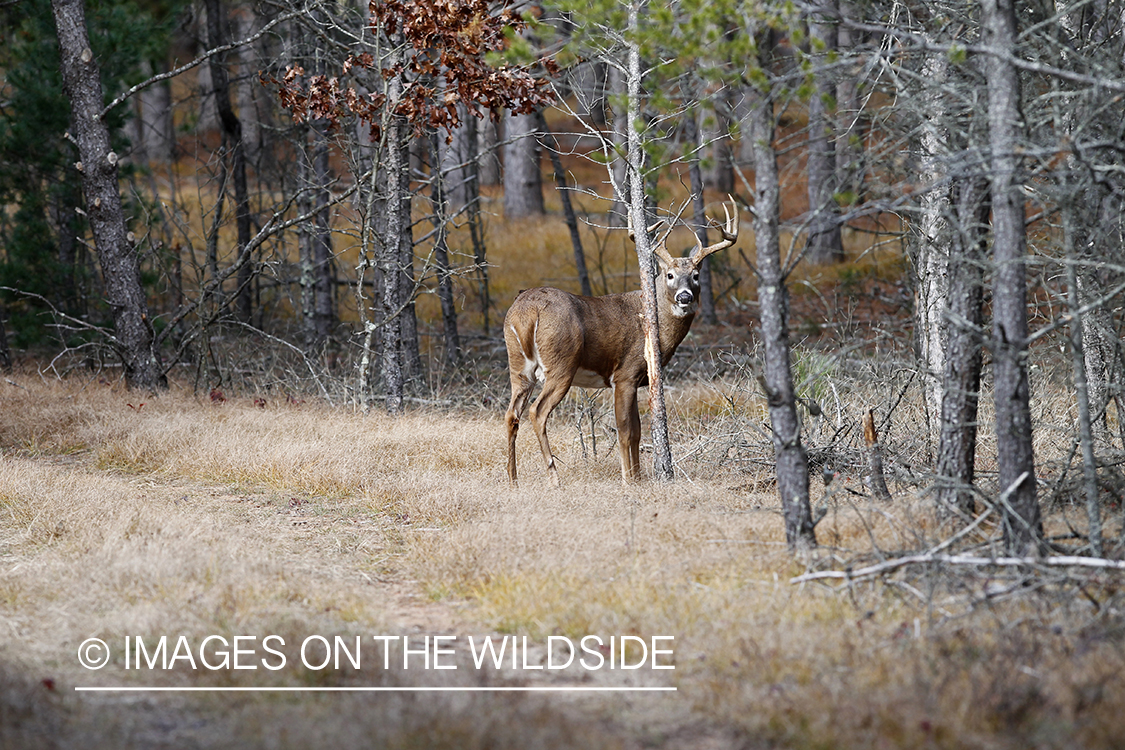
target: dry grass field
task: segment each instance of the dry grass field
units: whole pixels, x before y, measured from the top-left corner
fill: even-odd
[[[575,389],[550,422],[563,487],[550,489],[530,429],[520,438],[520,488],[506,484],[502,416],[508,381],[495,328],[516,291],[544,283],[576,290],[568,235],[560,219],[503,224],[494,194],[487,200],[493,337],[479,335],[481,316],[471,273],[457,281],[470,364],[460,374],[433,369],[405,417],[358,413],[351,406],[349,352],[311,379],[308,365],[252,336],[215,338],[208,373],[177,368],[170,393],[156,397],[126,392],[110,370],[86,371],[85,360],[31,361],[0,383],[0,748],[686,748],[1059,748],[1119,746],[1125,723],[1125,658],[1121,577],[1072,571],[918,568],[852,583],[791,583],[805,571],[859,567],[897,554],[930,550],[951,532],[938,526],[922,491],[933,448],[913,365],[903,355],[901,254],[868,251],[872,236],[848,232],[849,263],[797,272],[792,319],[798,392],[823,406],[822,416],[805,415],[821,548],[799,559],[788,553],[770,465],[768,418],[750,368],[757,353],[746,324],[755,318],[752,232],[718,271],[723,324],[693,329],[673,363],[669,399],[677,481],[621,485],[609,401]],[[1061,487],[1074,416],[1065,369],[1041,364],[1032,373],[1043,488]],[[638,638],[673,650],[658,661],[675,669],[550,669],[548,644],[590,636],[629,640],[626,663],[642,661]],[[595,290],[635,288],[636,255],[621,235],[582,229]],[[861,415],[874,406],[879,414],[895,501],[874,505],[862,484]],[[1064,492],[1045,504],[1048,533],[1062,538],[1083,528],[1081,506]],[[477,669],[472,644],[486,637],[518,639],[520,660]],[[990,404],[983,398],[978,469],[982,490],[995,494]],[[437,360],[440,318],[435,296],[423,293],[418,304],[424,347]],[[1000,530],[986,516],[952,548],[995,554]],[[351,648],[359,636],[363,661],[324,665],[319,638]],[[78,647],[92,637],[106,642],[112,655],[100,670],[83,668]],[[488,688],[672,688],[676,691],[502,692]],[[426,668],[421,648],[441,637],[445,669]],[[449,239],[456,264],[468,263],[469,242],[461,230]],[[818,465],[831,460],[840,477],[826,494]],[[356,249],[338,234],[339,267],[349,269]],[[1108,514],[1107,537],[1121,539],[1119,507]],[[785,206],[799,212],[804,190],[789,186]],[[242,643],[244,670],[221,661]],[[146,643],[143,666],[124,644]],[[76,687],[177,689],[91,692]],[[341,318],[356,318],[343,295]],[[218,377],[224,398],[208,396]],[[307,666],[299,651],[314,640]]]
[[[806,560],[789,556],[768,469],[736,460],[759,450],[760,403],[734,380],[681,382],[671,395],[679,480],[669,485],[621,486],[611,439],[601,435],[595,456],[581,418],[607,411],[604,402],[572,396],[552,422],[564,486],[550,489],[529,435],[521,440],[522,487],[505,484],[500,413],[418,409],[397,420],[314,401],[231,397],[220,403],[175,386],[169,395],[147,399],[100,378],[53,380],[25,371],[0,386],[0,747],[164,748],[221,747],[293,748],[363,746],[400,748],[1113,747],[1119,742],[1125,708],[1125,655],[1117,578],[1043,576],[1020,584],[994,571],[974,575],[924,570],[848,586],[789,583],[808,568],[842,567],[903,549],[924,549],[938,538],[924,500],[898,484],[895,504],[878,507],[846,490],[829,496],[818,534],[824,547]],[[543,664],[548,636],[674,636],[671,670],[474,668],[467,637],[527,637],[527,666]],[[124,638],[142,637],[151,652],[161,635],[197,646],[208,636],[256,636],[250,670],[194,668],[182,657],[170,669],[125,667]],[[77,692],[75,686],[176,687],[572,687],[676,687],[676,692],[565,693],[443,692]],[[398,646],[387,670],[371,636],[410,636],[415,650],[426,636],[455,636],[445,660],[457,670],[400,669]],[[301,667],[296,646],[311,635],[364,641],[362,666]],[[101,637],[114,654],[104,669],[87,671],[76,658],[80,642]],[[261,644],[267,634],[285,639],[286,666],[269,670]],[[984,545],[996,530],[983,522],[971,540]],[[1051,524],[1079,514],[1056,507]],[[857,394],[838,393],[846,413]],[[641,658],[634,641],[626,659]]]

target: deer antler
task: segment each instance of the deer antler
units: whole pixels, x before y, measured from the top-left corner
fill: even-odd
[[[690,256],[693,262],[697,264],[711,254],[731,246],[737,240],[739,229],[739,213],[737,204],[729,194],[732,212],[727,209],[727,204],[723,204],[725,219],[724,224],[720,226],[713,221],[709,222],[718,228],[722,235],[722,240],[705,248],[697,236],[697,246],[692,252]]]
[[[673,259],[666,247],[666,241],[674,226],[670,224],[668,228],[658,240],[654,241],[653,248],[653,253],[661,260],[667,264],[671,264]],[[627,214],[627,222],[630,240],[635,244],[636,240],[632,222],[631,215]],[[663,224],[667,223],[662,218],[647,228],[647,233],[652,233]]]

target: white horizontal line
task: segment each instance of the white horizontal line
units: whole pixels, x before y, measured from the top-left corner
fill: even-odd
[[[479,686],[457,687],[423,686],[389,687],[380,686],[294,687],[197,687],[80,686],[75,686],[74,691],[109,692],[672,692],[677,691],[678,687],[609,687],[587,686],[499,686],[495,687]]]

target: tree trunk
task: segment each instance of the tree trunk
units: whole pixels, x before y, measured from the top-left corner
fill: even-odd
[[[87,215],[99,257],[107,298],[113,313],[115,334],[114,343],[123,359],[125,379],[128,386],[153,391],[168,387],[154,347],[154,335],[141,282],[138,255],[128,235],[118,185],[117,155],[110,150],[109,131],[99,115],[104,105],[99,69],[89,44],[83,0],[51,0],[58,34],[64,87],[72,107],[73,135],[78,145]]]
[[[1072,197],[1063,204],[1061,211],[1067,267],[1067,306],[1070,313],[1070,337],[1072,365],[1079,419],[1079,436],[1083,468],[1083,486],[1086,497],[1088,524],[1087,536],[1092,556],[1101,557],[1103,552],[1094,433],[1092,424],[1090,399],[1086,374],[1087,370],[1083,346],[1084,342],[1078,279],[1078,254],[1075,242],[1076,226],[1076,212],[1073,192],[1063,191]]]
[[[0,305],[0,370],[6,374],[10,374],[13,368],[13,364],[7,336],[6,333],[5,320],[6,316],[2,305]]]
[[[317,346],[323,345],[331,334],[335,321],[334,300],[335,280],[332,241],[330,229],[329,184],[331,179],[327,123],[317,122],[311,127],[313,144],[312,159],[314,192],[313,203],[316,210],[310,239],[312,263],[312,319],[310,329]]]
[[[489,283],[483,222],[481,216],[481,187],[483,166],[490,161],[495,162],[495,145],[483,156],[477,151],[481,141],[480,137],[476,139],[468,139],[465,144],[468,150],[466,154],[466,191],[468,223],[473,252],[478,292],[481,307],[483,335],[489,336],[490,321],[489,317],[490,307]],[[485,120],[477,133],[495,133],[495,125],[490,120]]]
[[[789,334],[789,295],[781,269],[781,238],[777,228],[780,221],[781,188],[777,173],[777,154],[773,146],[774,128],[773,98],[764,92],[750,113],[751,134],[754,144],[755,191],[754,231],[757,253],[758,295],[765,360],[762,382],[769,411],[769,423],[772,427],[778,489],[785,518],[785,539],[793,551],[808,549],[817,544],[809,501],[809,460],[801,440],[801,424],[797,414],[790,357]],[[762,68],[769,70],[769,54],[763,53]]]
[[[477,160],[478,168],[477,175],[478,185],[493,186],[500,184],[501,178],[501,169],[497,152],[500,139],[498,135],[498,124],[490,119],[485,119],[478,128],[478,134],[476,146],[478,156]]]
[[[1115,338],[1112,316],[1104,305],[1087,313],[1082,326],[1083,346],[1087,386],[1095,445],[1100,449],[1108,448],[1111,443],[1107,414],[1111,387],[1108,380],[1112,361]],[[1080,304],[1084,305],[1103,296],[1104,288],[1097,269],[1083,265],[1077,269],[1077,286]]]
[[[172,159],[175,134],[172,118],[171,88],[169,81],[163,81],[139,91],[134,97],[134,116],[132,122],[132,162],[144,165],[153,163],[168,164]],[[147,76],[164,71],[146,61],[142,66],[143,74]]]
[[[731,134],[735,118],[733,108],[733,94],[729,86],[719,94],[715,102],[716,133],[712,143],[713,163],[709,180],[713,189],[720,194],[734,193],[735,183],[733,166],[735,158]]]
[[[612,114],[612,142],[614,149],[611,164],[611,178],[614,194],[607,222],[609,226],[624,226],[629,211],[630,191],[628,185],[628,136],[627,113],[623,112],[620,101],[627,96],[626,75],[615,65],[609,65],[610,110]]]
[[[810,36],[815,44],[814,90],[810,96],[808,107],[807,182],[810,217],[804,258],[813,265],[844,261],[841,231],[836,200],[837,183],[834,124],[827,103],[836,97],[833,76],[823,69],[836,50],[837,0],[816,0],[808,20]]]
[[[414,246],[412,230],[412,204],[410,188],[410,179],[411,169],[406,169],[402,186],[402,211],[399,256],[399,275],[402,325],[401,334],[404,373],[407,383],[413,386],[416,391],[424,381],[425,373],[420,351],[420,341],[416,308],[416,284]],[[406,137],[411,138],[409,132]]]
[[[788,328],[788,294],[781,268],[779,228],[780,192],[777,157],[773,142],[775,128],[772,97],[765,91],[751,111],[752,137],[755,161],[755,227],[761,334],[765,355],[764,373],[761,381],[767,400],[772,430],[778,488],[784,515],[787,541],[791,550],[798,551],[814,547],[816,543],[809,498],[808,459],[801,438],[792,377]],[[763,39],[761,65],[764,70],[770,70],[769,39]]]
[[[845,196],[845,205],[854,205],[862,200],[864,173],[864,138],[860,89],[860,75],[863,70],[862,58],[855,56],[855,61],[838,79],[836,86],[837,115],[835,149],[838,192]],[[849,27],[847,21],[859,15],[852,0],[838,0],[841,19],[837,34],[838,49],[840,58],[850,56],[861,41],[861,33]]]
[[[453,292],[452,279],[445,234],[446,216],[446,202],[443,189],[444,177],[441,161],[441,139],[435,129],[430,135],[432,154],[431,181],[431,202],[435,232],[434,247],[434,255],[438,281],[438,294],[442,310],[445,351],[447,364],[453,369],[461,366],[461,348],[458,331],[456,310]]]
[[[705,212],[704,187],[700,162],[700,151],[703,146],[701,139],[701,130],[698,123],[699,107],[697,105],[690,108],[686,114],[686,136],[687,148],[691,149],[689,160],[689,177],[692,196],[694,232],[700,244],[705,247],[708,245],[707,230],[708,222]],[[705,257],[699,268],[700,300],[700,317],[703,323],[713,325],[717,323],[712,285],[710,257]]]
[[[476,154],[477,130],[477,119],[471,115],[463,104],[459,104],[457,109],[462,122],[451,134],[451,140],[447,143],[445,137],[438,137],[439,155],[436,162],[442,177],[442,194],[447,205],[452,209],[458,209],[466,205],[470,199],[469,182],[472,169],[470,162],[470,154]]]
[[[357,174],[368,172],[368,185],[357,201],[360,212],[361,238],[353,292],[360,325],[360,358],[357,368],[357,400],[362,411],[367,414],[374,402],[373,386],[376,363],[382,361],[383,330],[380,325],[385,317],[382,300],[385,288],[381,270],[385,250],[382,237],[386,210],[385,169],[374,168],[373,159],[368,159],[361,150],[360,163]],[[369,143],[369,135],[361,133],[358,143]],[[382,144],[371,144],[370,152],[377,153]],[[372,291],[370,300],[365,294],[369,282]]]
[[[1042,548],[1042,527],[1037,497],[1029,401],[1030,397],[1026,360],[1028,351],[1025,266],[1026,236],[1024,199],[1020,189],[1019,152],[1024,131],[1018,72],[1014,65],[999,56],[1016,54],[1017,24],[1013,0],[982,0],[983,44],[999,54],[986,54],[985,68],[988,93],[988,116],[991,152],[994,273],[993,290],[993,337],[994,395],[1001,509],[1005,544],[1011,555],[1035,554]]]
[[[928,455],[937,429],[937,423],[942,411],[946,348],[946,325],[945,314],[949,306],[951,253],[950,248],[956,230],[950,226],[951,208],[951,187],[946,179],[945,168],[949,151],[950,134],[944,123],[949,102],[942,89],[948,66],[946,55],[935,53],[926,58],[923,68],[923,78],[930,83],[922,95],[923,113],[920,140],[923,182],[929,186],[920,201],[920,216],[915,233],[913,265],[916,278],[914,314],[915,348],[924,377],[923,386],[926,402],[927,421],[930,427],[926,440]]]
[[[312,247],[315,222],[305,222],[297,226],[298,258],[298,283],[300,291],[300,315],[306,352],[312,353],[319,344],[314,324],[315,292],[314,276],[315,266]],[[306,189],[312,185],[312,169],[310,164],[315,158],[309,149],[308,131],[299,129],[297,143],[299,151],[297,156],[296,175],[297,188],[296,207],[299,215],[304,215],[312,212],[313,191]]]
[[[239,79],[236,96],[238,101],[239,117],[242,127],[242,142],[245,159],[248,164],[255,165],[260,164],[262,132],[261,121],[256,93],[263,90],[257,75],[260,66],[256,57],[256,45],[248,44],[241,47],[236,51],[239,67]],[[255,32],[256,18],[252,5],[247,4],[237,9],[237,20],[236,33],[239,38],[244,39],[249,37]]]
[[[550,139],[547,149],[550,156],[556,185],[562,205],[565,220],[568,227],[575,259],[576,270],[582,294],[589,297],[593,295],[577,220],[570,197],[570,189],[561,163],[558,140],[550,130],[541,112],[539,126],[544,137]]]
[[[251,220],[249,206],[246,163],[241,121],[233,110],[229,78],[222,56],[216,55],[210,58],[209,67],[214,88],[214,98],[223,134],[224,148],[230,159],[230,175],[233,183],[235,204],[238,249],[235,262],[240,264],[237,274],[237,289],[235,301],[235,312],[239,320],[249,323],[251,319],[253,294],[251,286],[254,273],[253,265],[248,258],[241,257],[251,238]],[[214,48],[224,45],[226,40],[221,0],[205,0],[209,46]]]
[[[298,211],[303,214],[315,211],[313,219],[299,228],[299,253],[301,300],[301,311],[306,349],[311,352],[318,350],[327,342],[335,323],[334,301],[335,277],[330,227],[329,192],[330,172],[329,149],[325,121],[317,121],[307,130],[311,136],[311,149],[308,155],[301,153],[298,157],[298,188],[303,191],[298,199]]]
[[[60,287],[57,291],[58,303],[67,314],[78,316],[85,313],[85,305],[81,304],[78,281],[77,266],[80,227],[78,214],[76,210],[80,200],[80,188],[69,174],[60,181],[60,190],[51,196],[52,207],[58,234],[58,260],[60,271]]]
[[[382,279],[382,372],[385,391],[385,407],[392,416],[403,412],[405,384],[405,368],[403,360],[403,310],[405,306],[402,279],[402,238],[405,231],[409,231],[409,179],[409,159],[410,127],[403,115],[392,114],[384,135],[385,144],[380,206],[384,213],[381,230],[377,232],[378,264]],[[387,97],[391,107],[403,96],[403,82],[399,75],[388,80]],[[401,31],[396,31],[391,40],[391,49],[398,49],[403,43]],[[388,62],[388,67],[395,67],[397,53]]]
[[[947,328],[936,474],[937,501],[940,515],[957,512],[967,515],[973,512],[975,503],[972,488],[974,480],[979,394],[982,363],[982,342],[980,332],[983,322],[984,263],[987,244],[987,225],[991,207],[986,179],[960,181],[956,200],[958,221],[950,237],[953,243],[948,271],[950,289]]]
[[[540,164],[540,147],[536,135],[538,114],[525,115],[509,115],[506,120],[506,137],[503,153],[504,215],[508,220],[543,214],[544,210]]]
[[[576,99],[579,116],[588,117],[595,125],[602,127],[607,124],[607,111],[606,94],[608,67],[604,62],[594,61],[578,63],[570,83]]]
[[[668,431],[658,330],[658,312],[655,281],[656,263],[647,229],[648,215],[644,190],[644,154],[636,124],[640,117],[641,78],[640,46],[633,40],[627,44],[627,124],[629,179],[629,211],[636,241],[643,301],[645,344],[649,384],[649,406],[653,447],[653,478],[658,481],[671,481],[674,477]],[[636,35],[639,25],[638,0],[631,0],[628,11],[629,29]]]

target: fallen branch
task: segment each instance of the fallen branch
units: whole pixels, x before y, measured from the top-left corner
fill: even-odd
[[[851,580],[874,576],[914,564],[941,563],[952,565],[1015,567],[1027,566],[1054,567],[1083,567],[1125,571],[1125,561],[1109,560],[1101,558],[1076,556],[1024,557],[998,557],[994,558],[978,556],[935,554],[923,554],[897,558],[856,570],[836,570],[807,573],[790,579],[791,584],[827,579],[846,579]]]

